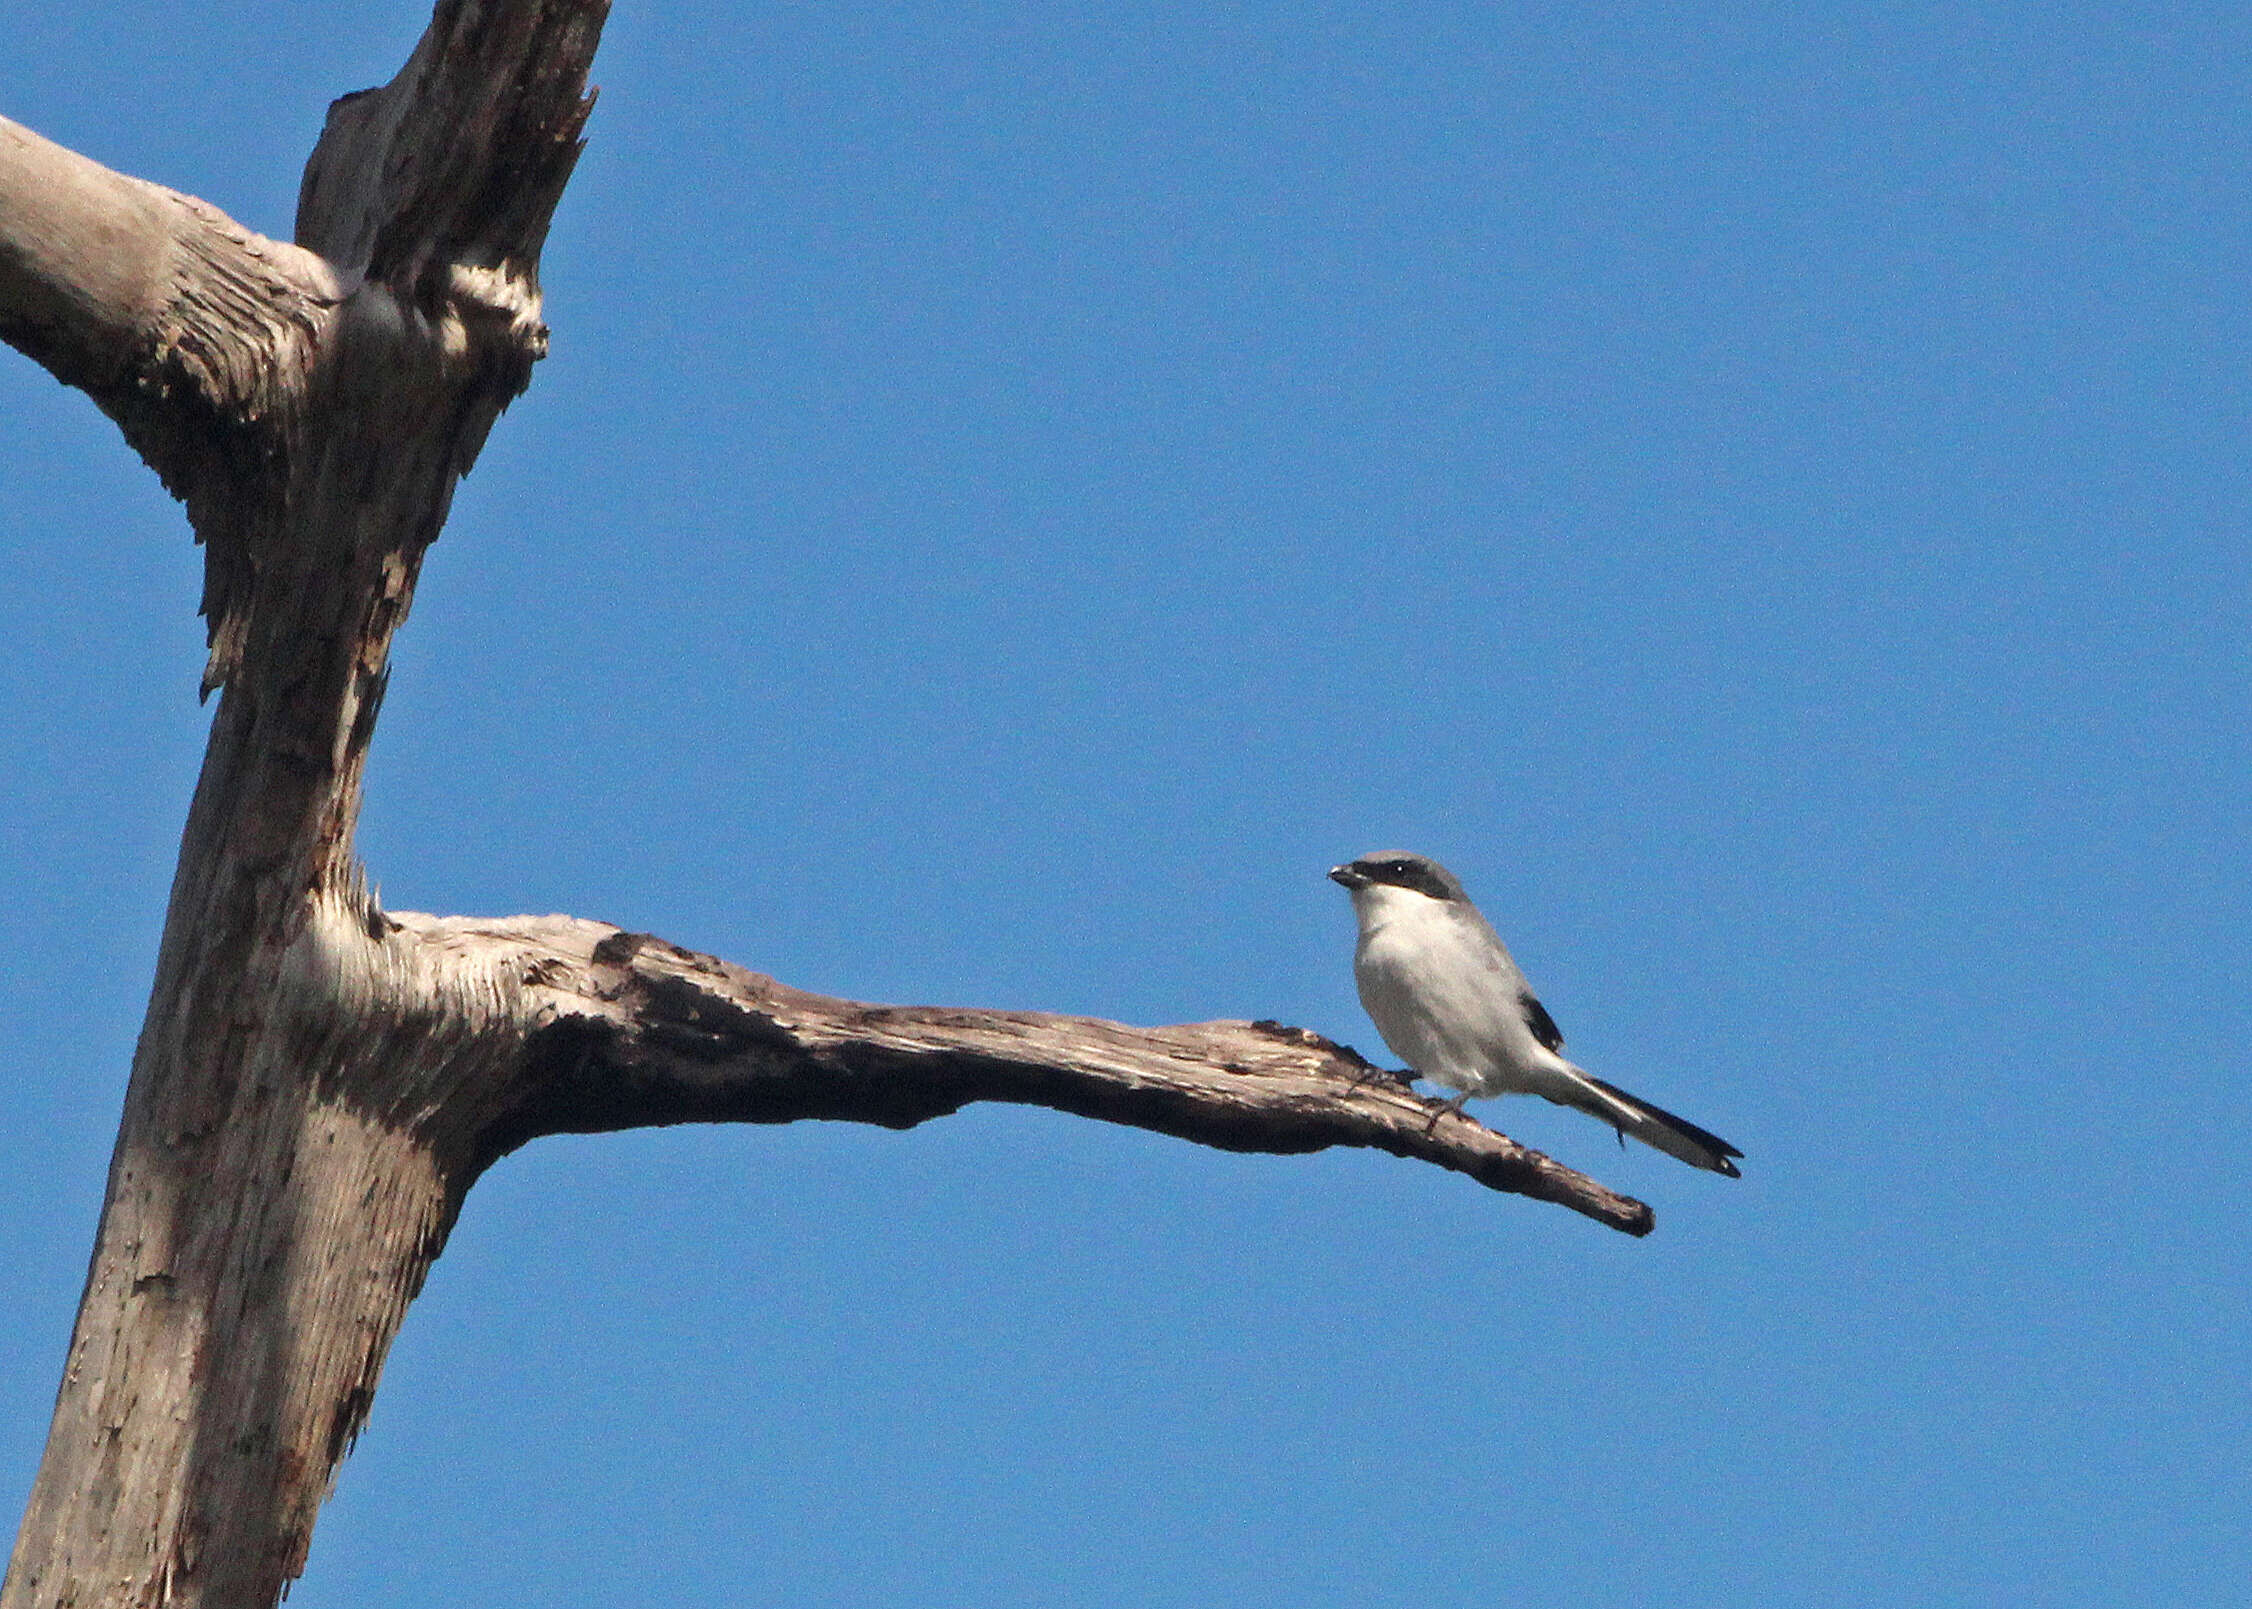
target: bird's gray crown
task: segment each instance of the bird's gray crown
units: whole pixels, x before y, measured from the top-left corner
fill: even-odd
[[[1368,854],[1332,869],[1328,876],[1350,889],[1379,884],[1401,887],[1443,901],[1468,902],[1462,883],[1449,870],[1430,858],[1404,851],[1385,851]]]

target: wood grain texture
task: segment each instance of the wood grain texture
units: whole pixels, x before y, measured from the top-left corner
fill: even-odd
[[[1270,1022],[1223,1021],[1145,1028],[1085,1017],[959,1008],[873,1005],[808,993],[719,959],[589,921],[558,916],[489,922],[398,913],[381,920],[439,958],[429,970],[485,980],[463,994],[496,998],[516,989],[525,1056],[514,1084],[473,1092],[474,1113],[445,1125],[476,1168],[537,1136],[697,1121],[785,1122],[817,1117],[905,1128],[982,1100],[1029,1104],[1166,1133],[1226,1150],[1288,1154],[1342,1145],[1374,1148],[1458,1171],[1489,1187],[1561,1204],[1631,1235],[1649,1232],[1649,1208],[1460,1114],[1433,1121],[1439,1104],[1322,1036]]]
[[[0,132],[0,334],[99,401],[179,497],[206,551],[207,691],[224,688],[183,840],[94,1252],[48,1441],[0,1597],[0,1605],[270,1605],[302,1566],[319,1502],[365,1413],[394,1330],[452,1223],[468,1176],[435,1149],[417,1100],[504,1079],[522,1055],[513,1022],[463,1012],[460,1000],[407,989],[340,991],[374,949],[351,841],[391,644],[458,480],[546,347],[535,271],[551,213],[577,154],[588,67],[607,7],[598,0],[445,0],[401,78],[347,102],[311,163],[299,245],[259,238],[206,204],[123,177],[10,126]]]

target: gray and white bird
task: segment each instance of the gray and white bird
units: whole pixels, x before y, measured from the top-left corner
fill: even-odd
[[[1696,1166],[1736,1178],[1741,1152],[1716,1136],[1591,1075],[1562,1057],[1563,1038],[1501,940],[1452,873],[1426,856],[1385,850],[1336,867],[1327,874],[1350,891],[1359,929],[1353,964],[1360,1000],[1388,1046],[1417,1074],[1459,1092],[1444,1110],[1459,1112],[1465,1099],[1526,1092],[1589,1113],[1625,1134]]]

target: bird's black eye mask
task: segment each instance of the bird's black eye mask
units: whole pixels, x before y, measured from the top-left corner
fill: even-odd
[[[1417,892],[1437,900],[1448,900],[1456,897],[1456,892],[1437,869],[1428,863],[1404,859],[1389,859],[1380,861],[1359,863],[1359,868],[1373,881]]]

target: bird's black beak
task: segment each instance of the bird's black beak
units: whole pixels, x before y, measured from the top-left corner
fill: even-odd
[[[1352,865],[1346,864],[1333,867],[1327,874],[1329,878],[1349,890],[1367,886],[1370,881],[1367,875]]]

